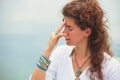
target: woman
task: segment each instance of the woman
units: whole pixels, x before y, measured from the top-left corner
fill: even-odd
[[[109,44],[108,37],[107,28],[103,20],[104,15],[103,11],[96,0],[74,0],[65,5],[62,12],[64,16],[64,21],[52,34],[48,43],[48,44],[43,53],[40,57],[40,59],[31,77],[31,80],[119,80],[120,78],[120,65],[115,59],[111,57],[112,55]],[[56,48],[52,54],[51,53],[58,41],[62,36],[64,36],[66,41],[66,45]],[[61,31],[64,27],[64,31],[62,33]]]

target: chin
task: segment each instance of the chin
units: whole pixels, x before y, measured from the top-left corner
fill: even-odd
[[[76,46],[74,44],[70,43],[65,43],[69,46]]]

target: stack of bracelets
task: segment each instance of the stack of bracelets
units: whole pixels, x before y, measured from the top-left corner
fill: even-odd
[[[44,71],[47,71],[49,65],[51,61],[45,56],[43,55],[41,55],[39,59],[38,63],[36,63],[37,67]]]

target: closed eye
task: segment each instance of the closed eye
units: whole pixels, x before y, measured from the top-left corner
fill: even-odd
[[[70,26],[65,26],[65,29],[69,29],[67,30],[72,31],[74,29]]]

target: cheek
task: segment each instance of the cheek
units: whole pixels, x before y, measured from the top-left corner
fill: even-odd
[[[78,41],[82,40],[84,38],[84,34],[82,33],[76,33],[72,35],[71,34],[72,39]]]

